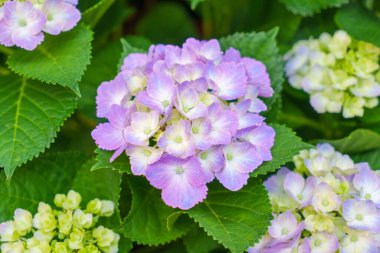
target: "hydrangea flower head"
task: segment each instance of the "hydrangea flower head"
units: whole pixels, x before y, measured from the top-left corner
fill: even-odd
[[[162,199],[170,206],[187,210],[203,200],[207,193],[207,184],[216,178],[227,188],[233,191],[239,190],[247,183],[250,173],[264,162],[272,159],[271,150],[274,143],[275,133],[272,127],[265,124],[265,118],[258,113],[267,109],[260,97],[269,97],[273,95],[269,77],[264,64],[256,60],[240,56],[239,52],[232,48],[223,53],[217,40],[203,41],[188,39],[181,47],[169,45],[152,45],[147,54],[137,53],[128,55],[125,59],[120,73],[111,81],[102,83],[98,89],[97,102],[97,116],[106,118],[109,122],[100,124],[91,134],[100,148],[114,152],[113,159],[125,152],[129,156],[133,174],[146,176],[152,185],[162,190]]]
[[[279,170],[276,174],[269,177],[264,183],[269,195],[274,211],[274,218],[267,234],[263,236],[260,242],[249,248],[247,252],[276,252],[329,253],[342,252],[346,253],[369,252],[380,252],[379,230],[380,226],[380,209],[378,203],[378,195],[380,174],[372,170],[367,163],[354,163],[351,158],[338,152],[329,144],[320,144],[314,149],[301,151],[299,155],[294,157],[295,170],[291,171],[285,167]],[[342,53],[337,51],[337,56]]]
[[[7,221],[0,223],[0,232],[1,252],[4,253],[60,252],[58,253],[71,252],[102,252],[107,253],[118,252],[118,243],[121,237],[112,230],[101,226],[95,226],[100,217],[110,217],[114,212],[115,207],[113,201],[95,199],[89,202],[85,210],[80,209],[81,195],[71,189],[67,194],[57,194],[54,199],[55,207],[45,203],[40,202],[38,206],[38,212],[33,215],[28,211],[20,208],[16,209],[14,213],[14,220]]]
[[[8,47],[15,46],[28,50],[34,50],[44,39],[44,32],[54,35],[58,35],[60,32],[71,30],[79,21],[81,17],[80,11],[76,8],[76,4],[63,0],[43,0],[45,1],[29,0],[24,1],[18,0],[10,0],[0,7],[0,44]]]
[[[380,95],[380,80],[376,77],[380,71],[379,67],[380,53],[380,49],[371,44],[361,41],[357,41],[351,38],[346,32],[340,30],[335,32],[332,36],[326,33],[321,34],[318,39],[303,40],[295,44],[293,48],[286,54],[285,58],[286,62],[285,71],[290,84],[297,89],[301,89],[310,95],[310,103],[317,113],[342,113],[344,118],[350,118],[364,115],[364,108],[373,108],[379,103],[378,98]]]

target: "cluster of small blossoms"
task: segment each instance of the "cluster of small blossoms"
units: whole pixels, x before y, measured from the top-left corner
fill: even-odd
[[[357,116],[362,116],[364,112],[364,108],[372,108],[378,105],[378,98],[380,95],[380,71],[379,67],[380,49],[371,44],[365,42],[352,39],[346,32],[340,30],[335,32],[333,36],[326,33],[321,34],[319,38],[301,41],[295,44],[292,50],[286,54],[285,58],[286,62],[285,70],[290,84],[295,88],[300,89],[310,94],[310,102],[313,108],[319,113],[338,113],[343,112],[343,118],[351,118]]]
[[[14,219],[6,222],[0,223],[0,235],[1,253],[67,253],[71,252],[86,253],[114,253],[118,252],[118,243],[120,236],[111,230],[102,226],[96,226],[99,217],[109,217],[113,215],[114,211],[114,205],[113,201],[95,199],[89,202],[85,210],[80,209],[81,195],[76,192],[71,190],[67,195],[61,194],[56,195],[54,201],[57,208],[53,209],[50,205],[40,202],[38,206],[38,211],[33,217],[30,212],[23,209],[16,209],[14,213]]]
[[[287,252],[310,253],[332,253],[336,252],[347,253],[371,253],[380,252],[380,174],[372,170],[367,163],[354,163],[349,156],[336,152],[330,144],[319,144],[316,149],[302,151],[299,155],[294,157],[295,172],[283,167],[276,175],[269,177],[265,183],[274,209],[275,217],[267,233],[258,244],[247,251],[251,253]]]
[[[273,129],[264,123],[264,118],[258,114],[268,108],[259,97],[269,97],[273,95],[269,77],[264,64],[254,59],[242,57],[236,49],[231,48],[223,53],[217,40],[203,41],[188,39],[181,47],[170,45],[152,45],[147,54],[139,53],[130,54],[125,59],[121,71],[114,80],[102,83],[98,89],[97,102],[97,115],[108,119],[109,123],[100,124],[91,134],[101,149],[116,151],[110,161],[125,151],[129,157],[133,174],[145,176],[154,187],[162,190],[162,197],[166,204],[175,208],[188,209],[203,200],[207,194],[207,184],[216,177],[225,187],[233,191],[241,189],[247,182],[250,173],[265,161],[272,160],[271,149],[273,145],[275,133]]]
[[[2,6],[0,6],[0,44],[8,47],[11,46],[15,46],[23,48],[27,50],[33,50],[44,40],[44,36],[43,32],[53,35],[57,35],[65,31],[71,30],[79,21],[81,17],[81,13],[76,7],[78,0],[9,0]]]

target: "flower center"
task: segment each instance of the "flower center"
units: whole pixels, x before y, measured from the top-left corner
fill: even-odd
[[[303,195],[302,194],[298,194],[297,196],[298,200],[302,200],[303,199]]]
[[[53,15],[49,13],[47,15],[47,19],[48,21],[52,21],[53,19]]]
[[[317,238],[314,242],[314,246],[317,247],[319,247],[321,245],[321,241],[318,239]]]
[[[193,134],[198,134],[200,131],[199,127],[193,127],[192,130]]]
[[[361,214],[357,214],[356,216],[356,220],[361,221],[363,220],[363,215]]]
[[[226,158],[228,161],[234,160],[233,159],[233,155],[231,153],[227,153]]]
[[[164,100],[163,102],[162,100],[162,105],[165,109],[168,105],[169,107],[169,103],[170,104],[168,100]]]
[[[329,206],[329,201],[327,199],[323,199],[322,204],[322,205],[326,207]]]
[[[20,19],[18,23],[21,27],[26,27],[27,25],[27,21],[24,19]]]
[[[178,175],[182,175],[184,173],[184,169],[182,167],[178,166],[175,171],[176,174]]]
[[[151,129],[148,127],[144,129],[144,133],[147,135],[151,133]]]
[[[282,228],[281,232],[283,236],[284,235],[287,235],[289,232],[290,231],[286,228]]]
[[[148,157],[153,153],[149,150],[145,149],[144,151],[144,155]]]
[[[207,152],[202,152],[204,153],[201,153],[200,157],[202,160],[206,160],[208,157],[208,156]]]
[[[351,242],[357,242],[358,241],[358,237],[356,235],[352,235],[350,238]]]
[[[183,140],[181,136],[177,136],[174,140],[174,142],[178,144],[182,143]]]
[[[366,200],[370,200],[372,197],[370,193],[366,193],[364,197]]]

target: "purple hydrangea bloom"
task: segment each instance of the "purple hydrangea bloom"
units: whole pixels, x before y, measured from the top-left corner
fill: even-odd
[[[343,202],[343,216],[346,221],[348,226],[355,229],[361,230],[365,230],[373,232],[378,233],[380,232],[380,210],[376,208],[373,202],[369,201],[362,201],[351,199],[349,199]]]
[[[53,35],[57,35],[64,31],[71,30],[78,23],[81,18],[81,14],[79,10],[72,4],[68,3],[67,1],[61,0],[46,0],[44,4],[42,9],[46,16],[46,22],[43,31]]]
[[[118,156],[124,151],[128,144],[125,139],[125,131],[130,124],[133,108],[128,109],[115,105],[111,109],[109,113],[108,118],[110,122],[106,123],[99,124],[96,129],[92,131],[92,136],[99,148],[112,151],[116,151],[111,160],[113,160]]]
[[[247,142],[236,142],[223,146],[222,150],[224,155],[225,163],[224,168],[220,171],[216,172],[216,178],[228,189],[232,191],[236,191],[242,188],[247,182],[249,177],[249,173],[255,170],[262,162],[262,158],[258,153],[254,146]]]
[[[75,2],[63,0],[47,0],[42,4],[31,1],[9,0],[0,9],[0,44],[7,46],[16,46],[30,51],[35,49],[44,39],[43,31],[55,35],[73,28],[79,21],[81,17],[80,11],[75,7],[76,1]]]
[[[304,226],[303,222],[298,223],[298,222],[295,216],[289,211],[288,211],[279,215],[273,220],[271,225],[268,230],[268,231],[270,235],[274,240],[270,243],[272,244],[276,244],[280,242],[285,242],[289,241],[293,238],[298,236],[304,228]]]
[[[251,61],[247,58],[242,58],[237,50],[229,49],[224,55],[217,40],[203,41],[188,39],[182,47],[170,45],[152,45],[147,53],[134,53],[126,57],[120,72],[112,81],[102,83],[98,89],[97,101],[97,116],[106,118],[111,122],[100,124],[91,134],[100,148],[116,151],[113,158],[125,150],[130,159],[133,174],[146,176],[152,185],[163,190],[163,198],[168,205],[181,208],[189,208],[203,199],[207,191],[207,184],[216,178],[227,188],[234,191],[241,189],[247,182],[250,173],[264,162],[271,159],[271,149],[274,144],[275,131],[265,123],[265,118],[258,113],[266,110],[266,106],[260,98],[271,95],[270,81],[264,65],[255,60]],[[159,177],[176,167],[181,168],[190,164],[197,167],[193,169],[202,175],[202,188],[179,169],[177,176],[173,176],[173,182],[181,178],[190,182],[185,184],[173,183],[167,178],[165,187],[158,184]],[[114,113],[113,108],[127,112],[118,122],[111,118]],[[181,192],[182,195],[173,195],[173,192]]]
[[[289,172],[286,176],[284,182],[284,188],[287,193],[297,202],[300,204],[300,207],[304,207],[310,204],[313,196],[314,186],[315,188],[316,181],[314,177],[309,177],[305,180],[303,176],[297,173],[293,172]]]
[[[152,185],[159,189],[162,189],[162,197],[166,204],[174,208],[189,209],[201,201],[206,197],[207,191],[206,182],[207,184],[207,176],[203,171],[200,163],[197,158],[193,156],[187,159],[181,159],[170,155],[164,154],[159,161],[148,166],[146,170],[146,176]]]
[[[33,50],[43,41],[44,37],[42,30],[46,22],[46,18],[44,14],[41,10],[34,8],[33,4],[27,1],[21,2],[13,0],[6,2],[3,6],[3,17],[0,22],[0,43],[6,46],[17,46],[29,50]]]

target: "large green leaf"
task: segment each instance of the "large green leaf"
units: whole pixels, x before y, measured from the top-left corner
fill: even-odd
[[[323,9],[324,9],[332,7],[338,7],[349,2],[349,0],[279,0],[284,3],[287,8],[291,11],[296,14],[299,14],[304,16],[308,16],[319,12]]]
[[[88,162],[79,170],[73,183],[73,189],[79,192],[82,196],[82,200],[86,203],[93,199],[97,198],[105,200],[112,200],[115,204],[116,210],[116,214],[109,218],[103,219],[103,224],[110,228],[115,228],[119,226],[121,220],[118,205],[120,196],[121,188],[120,189],[121,181],[121,174],[116,171],[105,169],[95,171],[91,171],[91,166],[96,162],[92,159]]]
[[[189,37],[197,37],[197,31],[195,23],[190,15],[184,7],[178,2],[172,1],[170,2],[161,2],[152,6],[152,7],[139,21],[136,27],[136,33],[148,38],[156,43],[173,44],[178,44],[183,42]]]
[[[7,177],[11,177],[16,167],[36,156],[46,148],[54,139],[58,130],[65,120],[73,111],[76,105],[76,96],[63,87],[49,85],[45,85],[37,81],[30,80],[13,75],[0,78],[0,94],[2,94],[0,101],[0,124],[2,128],[0,131],[0,167],[4,167]]]
[[[195,10],[200,3],[206,1],[204,0],[188,0],[190,1],[191,9],[194,10]]]
[[[341,139],[335,140],[322,140],[319,142],[327,142],[331,144],[339,151],[343,153],[356,153],[368,151],[374,149],[380,148],[380,134],[370,130],[366,129],[358,129],[353,131],[350,135]]]
[[[42,44],[32,51],[18,50],[10,56],[7,63],[12,70],[17,73],[26,77],[39,80],[43,82],[54,84],[58,84],[69,87],[78,95],[80,95],[78,83],[81,79],[87,66],[90,62],[91,56],[91,47],[92,33],[88,28],[83,25],[79,25],[71,31],[63,33],[58,36],[48,36]]]
[[[92,60],[91,65],[89,65],[80,83],[81,90],[82,96],[78,103],[78,107],[82,113],[91,118],[96,120],[96,108],[95,99],[97,91],[98,86],[104,81],[110,80],[114,79],[118,72],[117,64],[119,60],[122,49],[119,41],[116,41],[107,45],[107,46],[95,51]]]
[[[103,150],[99,149],[96,149],[95,152],[97,154],[95,159],[95,163],[92,165],[91,170],[93,171],[101,169],[105,169],[116,170],[123,173],[131,173],[130,164],[128,156],[124,153],[123,153],[111,163],[110,160],[113,154],[113,152]]]
[[[162,201],[160,191],[152,187],[144,177],[128,176],[127,179],[133,195],[132,206],[131,210],[125,221],[124,232],[125,236],[136,242],[141,244],[156,245],[167,243],[187,233],[191,227],[187,218],[183,215],[176,220],[176,223],[169,227],[168,225],[167,218],[175,212],[175,209],[170,208]]]
[[[215,182],[210,185],[207,199],[202,203],[189,210],[188,213],[207,233],[226,247],[233,253],[238,253],[243,252],[250,246],[256,243],[266,231],[272,217],[272,209],[265,188],[260,180],[251,178],[248,184],[242,190],[235,192],[230,191],[226,189],[220,184]]]
[[[359,40],[363,40],[371,43],[380,48],[380,18],[374,14],[367,10],[356,4],[352,4],[340,9],[339,9],[335,16],[335,20],[338,26],[342,29],[348,32],[350,35]]]
[[[243,56],[251,57],[261,61],[266,65],[268,72],[270,76],[272,86],[275,92],[274,96],[272,98],[266,99],[267,105],[272,105],[279,96],[282,89],[283,80],[283,63],[282,58],[279,52],[276,41],[276,37],[278,32],[278,28],[275,28],[267,32],[261,32],[257,33],[253,32],[249,33],[237,33],[220,39],[221,47],[222,45],[223,50],[227,50],[228,48],[232,47],[240,51]]]
[[[81,168],[87,157],[79,153],[67,152],[63,153],[46,154],[22,167],[14,173],[14,176],[11,181],[7,181],[4,171],[0,173],[0,222],[5,220],[12,219],[15,208],[23,208],[32,212],[36,212],[38,203],[42,201],[53,205],[54,195],[60,193],[66,193],[71,189],[73,180],[77,172]]]
[[[188,234],[183,237],[183,242],[186,248],[188,253],[209,253],[209,252],[218,248],[222,246],[210,236],[206,234],[204,230],[202,228],[196,227],[195,226]]]
[[[356,154],[350,156],[356,162],[367,162],[370,164],[371,168],[376,170],[380,170],[380,148],[374,150]]]
[[[82,15],[82,21],[87,24],[92,28],[96,26],[96,25],[103,16],[107,11],[113,4],[116,0],[101,0],[101,1],[85,11]]]
[[[252,176],[262,175],[267,173],[272,172],[279,168],[286,163],[292,160],[293,156],[297,155],[300,151],[306,149],[314,147],[309,144],[304,142],[290,129],[282,125],[275,124],[271,127],[273,127],[276,133],[274,145],[272,149],[272,154],[273,160],[266,162],[262,165],[256,170],[252,174]]]

